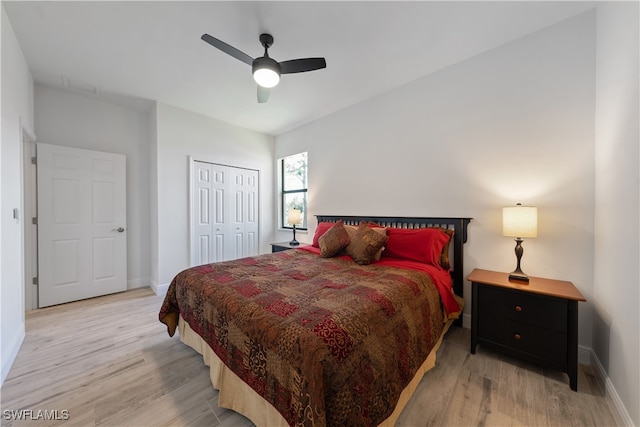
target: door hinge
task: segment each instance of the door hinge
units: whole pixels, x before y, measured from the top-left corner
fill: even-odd
[[[38,285],[39,284],[38,281],[38,277],[34,277],[32,280],[32,284],[34,285]]]
[[[38,223],[37,217],[32,217],[32,223],[33,225],[37,225]]]
[[[33,165],[37,165],[37,157],[31,157],[31,162]]]

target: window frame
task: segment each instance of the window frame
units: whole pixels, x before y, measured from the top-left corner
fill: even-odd
[[[294,227],[286,223],[286,214],[287,208],[285,205],[285,195],[290,194],[304,194],[304,209],[302,210],[303,224],[307,225],[307,226],[296,226],[296,230],[308,230],[307,211],[307,199],[306,195],[308,192],[308,152],[303,151],[301,152],[285,156],[279,159],[280,165],[280,181],[279,179],[280,207],[279,224],[281,229],[292,230]],[[298,155],[306,152],[305,175],[306,173],[305,180],[307,186],[301,189],[291,190],[285,190],[285,159]]]

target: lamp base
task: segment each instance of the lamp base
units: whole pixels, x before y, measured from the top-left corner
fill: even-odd
[[[529,281],[529,277],[525,274],[520,271],[521,272],[517,272],[515,271],[509,274],[509,280],[519,281],[521,282],[525,282],[526,285]]]
[[[294,222],[293,227],[293,237],[292,241],[289,242],[290,246],[298,246],[299,244],[299,243],[296,239],[296,225]]]
[[[509,280],[519,281],[524,283],[522,284],[528,284],[529,278],[521,269],[521,261],[523,250],[521,243],[524,241],[519,237],[515,239],[516,243],[515,252],[517,260],[517,265],[515,270],[509,274]]]

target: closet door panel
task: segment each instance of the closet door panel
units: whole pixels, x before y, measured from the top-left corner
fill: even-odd
[[[210,164],[198,162],[195,162],[193,170],[192,214],[192,240],[193,244],[192,249],[194,253],[192,260],[192,265],[199,265],[209,263],[211,258],[213,249],[212,240],[213,211],[212,190],[212,168]]]

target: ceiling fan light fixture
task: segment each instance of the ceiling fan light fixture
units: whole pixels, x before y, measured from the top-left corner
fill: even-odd
[[[279,83],[280,77],[276,72],[270,69],[266,68],[258,69],[253,73],[254,80],[261,86],[266,88],[270,88],[274,87]]]
[[[277,85],[280,79],[280,65],[274,60],[268,57],[261,57],[254,60],[252,65],[253,71],[253,76],[256,83],[265,88],[271,88]]]

